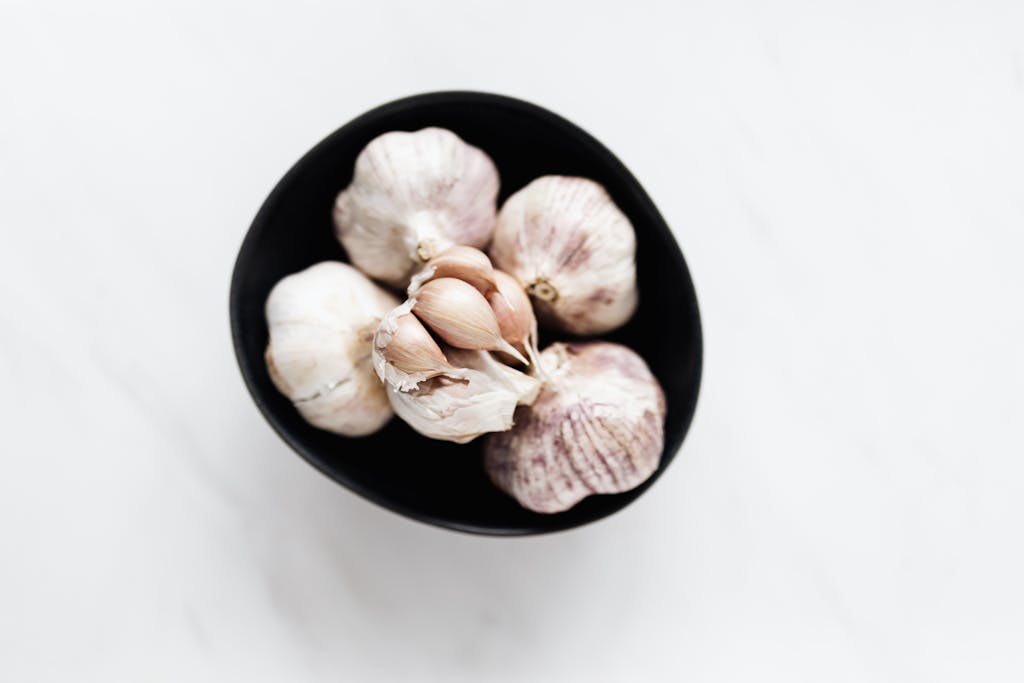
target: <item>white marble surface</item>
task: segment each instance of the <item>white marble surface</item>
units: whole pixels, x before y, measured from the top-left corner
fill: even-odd
[[[133,3],[0,1],[0,452],[0,679],[7,681],[923,681],[1019,681],[1024,679],[1024,354],[1024,5],[1018,2],[630,3],[608,10],[544,3]],[[528,98],[578,121],[617,152],[660,204],[690,261],[703,308],[707,349],[704,387],[692,433],[666,477],[627,511],[587,528],[539,539],[497,540],[459,535],[406,521],[338,488],[290,453],[265,425],[247,395],[233,361],[227,322],[227,288],[234,255],[257,207],[287,167],[322,136],[365,109],[407,93],[448,88],[484,89]]]

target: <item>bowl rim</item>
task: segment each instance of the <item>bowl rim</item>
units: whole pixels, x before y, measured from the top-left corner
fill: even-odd
[[[324,475],[366,500],[403,517],[440,528],[471,534],[496,537],[510,537],[548,534],[583,527],[613,515],[631,504],[660,478],[680,449],[692,425],[699,399],[703,370],[703,338],[699,302],[691,274],[675,236],[647,192],[625,165],[602,143],[582,128],[554,112],[527,101],[496,93],[465,90],[444,90],[426,92],[407,96],[381,104],[358,115],[319,141],[300,157],[277,182],[261,205],[245,234],[233,266],[229,295],[229,317],[234,353],[247,390],[263,417],[282,440],[300,457]],[[659,466],[649,478],[634,488],[615,495],[624,498],[622,505],[600,511],[583,519],[566,520],[541,527],[521,526],[495,527],[451,520],[418,510],[381,495],[330,466],[315,453],[294,439],[257,391],[249,361],[242,346],[242,324],[239,313],[242,307],[242,274],[257,242],[269,225],[269,216],[292,183],[322,152],[323,147],[349,134],[351,130],[379,117],[438,103],[480,104],[508,109],[542,119],[581,141],[593,150],[606,166],[623,179],[631,192],[650,212],[653,219],[651,228],[669,238],[673,247],[670,256],[688,286],[693,305],[689,309],[694,359],[692,388],[676,438],[664,444]],[[557,521],[559,514],[547,516]]]

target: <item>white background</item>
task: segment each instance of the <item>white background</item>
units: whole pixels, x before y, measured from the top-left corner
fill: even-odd
[[[0,679],[7,681],[978,681],[1024,680],[1024,306],[1024,5],[1018,2],[625,3],[606,9],[583,3],[280,2],[48,3],[0,1]],[[296,457],[273,435],[249,399],[232,358],[226,296],[234,257],[256,209],[285,170],[318,139],[368,108],[406,94],[449,88],[490,90],[532,100],[581,124],[621,156],[659,204],[689,260],[702,306],[706,339],[705,379],[693,430],[667,475],[632,507],[591,527],[547,537],[506,541],[460,535],[404,520],[337,487]]]

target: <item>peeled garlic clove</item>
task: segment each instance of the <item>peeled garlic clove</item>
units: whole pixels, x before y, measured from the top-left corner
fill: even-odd
[[[398,304],[398,300],[350,265],[338,262],[324,262],[283,278],[272,290],[264,306],[270,337],[265,357],[272,381],[280,392],[290,399],[305,420],[316,427],[347,436],[360,436],[372,433],[384,425],[392,414],[384,389],[375,376],[371,361],[371,338],[381,318]]]
[[[419,433],[431,438],[461,443],[466,443],[488,432],[507,430],[512,426],[516,406],[527,404],[535,399],[540,388],[540,382],[534,378],[496,361],[486,351],[445,348],[445,353],[454,368],[441,375],[425,380],[412,390],[402,391],[389,384],[387,388],[388,397],[396,414]]]
[[[641,357],[626,347],[606,341],[551,345],[540,354],[540,361],[550,377],[533,405],[517,410],[513,429],[489,436],[485,448],[485,467],[493,482],[531,511],[549,513],[567,510],[589,494],[622,492],[638,486],[656,470],[661,457],[666,406],[662,390]]]
[[[602,186],[586,178],[546,176],[537,179],[509,198],[501,209],[489,254],[496,268],[508,272],[522,284],[533,300],[536,313],[542,323],[572,334],[590,335],[608,332],[626,323],[636,309],[637,301],[634,229],[627,217],[619,210]]]
[[[416,132],[388,132],[372,140],[357,157],[352,182],[337,198],[334,210],[336,234],[355,265],[369,275],[397,288],[405,288],[412,274],[426,262],[454,243],[482,247],[489,241],[494,225],[499,179],[495,165],[483,151],[464,142],[452,132],[441,128],[426,128]]]
[[[479,249],[463,245],[456,245],[447,249],[439,255],[428,261],[421,272],[413,276],[408,292],[408,296],[413,296],[424,283],[434,279],[449,277],[461,280],[473,286],[485,296],[494,291],[497,286],[493,267],[488,257]]]
[[[481,350],[495,350],[507,353],[526,365],[527,359],[502,338],[498,322],[487,301],[481,293],[470,284],[454,278],[447,277],[432,280],[422,285],[413,298],[412,311],[447,343],[457,348]]]

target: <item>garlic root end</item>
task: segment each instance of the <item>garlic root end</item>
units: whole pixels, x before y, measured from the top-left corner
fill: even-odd
[[[548,282],[546,278],[539,278],[526,287],[530,295],[549,303],[558,299],[558,290]]]

